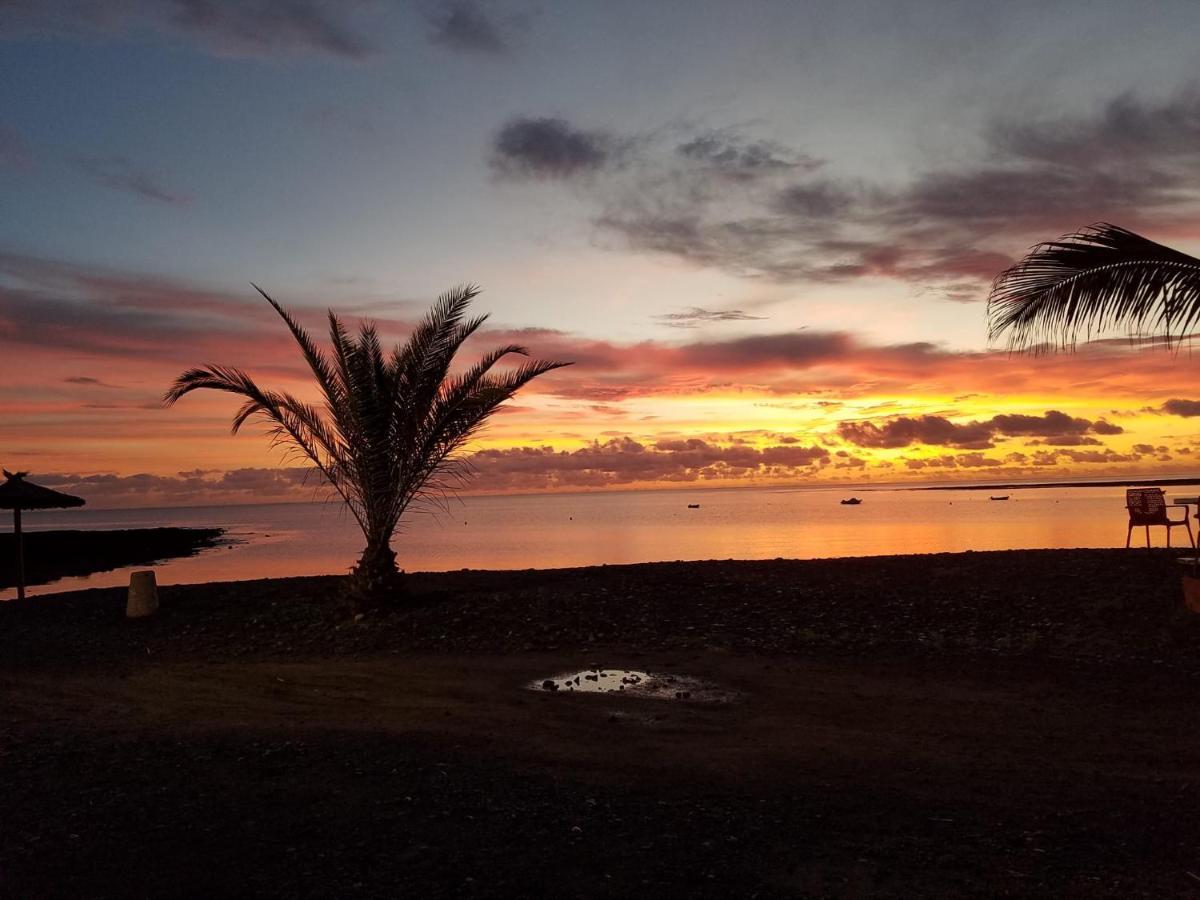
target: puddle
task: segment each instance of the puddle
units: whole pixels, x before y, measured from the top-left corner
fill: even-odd
[[[592,668],[575,672],[565,673],[529,683],[526,687],[531,690],[560,693],[620,693],[639,698],[708,703],[730,702],[738,698],[738,692],[695,677],[668,673],[655,673],[639,670]]]

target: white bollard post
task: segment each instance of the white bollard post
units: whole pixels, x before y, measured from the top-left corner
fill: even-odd
[[[158,609],[159,604],[154,570],[134,571],[131,576],[128,594],[126,614],[128,618],[138,618],[153,615]]]

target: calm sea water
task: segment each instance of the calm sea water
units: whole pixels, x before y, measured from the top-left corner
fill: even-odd
[[[990,501],[987,491],[856,490],[861,506],[839,505],[847,490],[740,489],[475,497],[453,503],[450,513],[413,515],[394,542],[401,566],[408,570],[513,569],[698,559],[813,558],[976,550],[1123,546],[1127,524],[1122,487],[1011,490],[1009,501]],[[167,561],[156,567],[160,584],[347,572],[362,548],[362,539],[353,520],[332,503],[167,509],[51,511],[25,514],[28,529],[116,529],[167,526],[216,526],[226,528],[231,542],[192,558]],[[128,583],[130,568],[33,587],[30,594]],[[1197,487],[1168,490],[1168,497],[1198,493]],[[1164,543],[1164,528],[1153,534],[1155,545]],[[1178,528],[1173,541],[1186,540]]]

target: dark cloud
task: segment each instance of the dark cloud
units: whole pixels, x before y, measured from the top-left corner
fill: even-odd
[[[511,49],[505,33],[512,23],[499,21],[474,0],[457,0],[426,7],[425,16],[430,28],[430,39],[433,43],[461,52],[489,55],[504,55]]]
[[[970,230],[979,239],[994,231],[1033,234],[1039,239],[1097,220],[1141,222],[1150,210],[1178,208],[1197,199],[1194,171],[1200,160],[1200,91],[1191,88],[1166,99],[1152,102],[1129,95],[1118,96],[1091,115],[1036,119],[1001,118],[992,122],[984,131],[985,155],[977,166],[927,172],[898,196],[886,214],[895,225],[932,221]]]
[[[998,433],[1011,437],[1077,435],[1082,434],[1093,428],[1093,423],[1087,419],[1071,417],[1059,411],[1051,410],[1040,416],[1016,414],[1004,414],[995,416],[987,423]]]
[[[493,490],[605,487],[617,484],[657,483],[712,483],[751,476],[767,479],[804,477],[831,463],[830,451],[820,446],[776,445],[759,448],[735,441],[721,443],[699,439],[664,440],[647,445],[623,436],[593,443],[569,452],[542,446],[524,446],[480,451],[466,456],[467,465],[475,474],[474,484]],[[61,474],[39,475],[38,480],[48,486],[85,497],[92,506],[137,506],[163,502],[177,505],[189,502],[217,503],[310,500],[324,495],[328,489],[314,469],[302,468],[242,468],[225,472],[197,469],[169,475]],[[860,467],[858,459],[847,455],[840,460],[848,467]]]
[[[1036,437],[1030,445],[1072,446],[1101,444],[1098,440],[1086,435],[1100,424],[1119,431],[1104,430],[1098,433],[1110,434],[1121,433],[1120,427],[1069,416],[1054,409],[1040,416],[1020,414],[999,414],[988,420],[957,424],[943,416],[927,415],[916,417],[901,416],[879,424],[872,421],[848,421],[839,423],[838,434],[845,440],[858,446],[880,448],[897,448],[920,444],[955,447],[961,449],[990,449],[997,438]]]
[[[839,217],[847,213],[856,201],[855,193],[843,186],[827,181],[822,181],[799,185],[794,185],[783,190],[776,196],[774,206],[780,212],[788,216],[800,217],[804,219],[826,219]]]
[[[190,197],[165,187],[151,174],[139,169],[127,158],[120,156],[98,158],[81,158],[74,161],[77,168],[97,183],[112,189],[134,194],[143,198],[171,205],[185,205],[190,202]]]
[[[8,353],[17,348],[98,354],[124,361],[178,361],[183,348],[211,359],[225,350],[250,359],[258,346],[261,361],[287,359],[286,334],[280,332],[269,308],[254,296],[229,294],[184,281],[0,252],[0,343]]]
[[[723,175],[739,179],[753,178],[761,174],[800,170],[811,171],[823,165],[821,161],[802,153],[798,153],[776,142],[764,140],[750,140],[730,129],[705,132],[678,145],[675,152],[681,157],[693,163],[698,163]]]
[[[699,368],[732,371],[744,368],[805,368],[820,362],[847,356],[854,350],[854,340],[848,333],[819,331],[746,336],[727,340],[692,342],[679,350],[685,364]]]
[[[1091,430],[1093,433],[1103,435],[1115,435],[1124,433],[1123,427],[1102,419],[1093,423]]]
[[[929,219],[978,227],[1000,226],[1011,230],[1016,224],[1032,230],[1051,227],[1061,231],[1071,221],[1091,221],[1097,218],[1123,219],[1145,206],[1163,206],[1176,198],[1177,181],[1154,171],[1101,172],[1082,170],[1060,170],[1048,167],[997,167],[959,173],[932,173],[919,180],[892,213],[894,219],[918,221]]]
[[[22,346],[104,353],[121,356],[132,351],[169,359],[178,354],[177,345],[172,347],[169,339],[173,331],[178,338],[181,320],[173,316],[129,309],[107,309],[91,303],[0,287],[0,337],[7,337]]]
[[[1115,398],[1152,396],[1166,382],[1181,388],[1179,366],[1170,354],[1121,341],[1092,343],[1075,354],[1036,357],[999,352],[956,352],[928,342],[888,345],[866,343],[850,332],[809,330],[718,338],[714,336],[679,344],[646,339],[632,345],[585,339],[545,328],[489,332],[489,340],[506,341],[535,347],[539,356],[576,360],[576,365],[541,388],[572,399],[609,403],[637,396],[691,393],[742,385],[781,396],[802,395],[804,408],[828,397],[841,400],[866,394],[903,396],[919,383],[921,392],[935,388],[950,397],[981,391],[991,394],[999,383],[1017,393],[1076,390],[1080,384],[1103,384],[1105,393]],[[892,406],[863,411],[864,417],[879,419],[885,410],[901,411]],[[1039,434],[1052,435],[1052,426]]]
[[[579,130],[560,117],[514,118],[501,128],[494,139],[491,160],[492,169],[507,177],[563,179],[594,172],[614,162],[619,152],[618,143],[604,132]]]
[[[1100,219],[1138,224],[1169,221],[1200,199],[1200,184],[1193,175],[1200,164],[1200,88],[1157,101],[1121,96],[1091,113],[1055,118],[995,118],[982,130],[982,149],[966,163],[917,171],[907,182],[887,184],[812,175],[819,163],[797,149],[728,131],[705,132],[668,145],[650,135],[637,137],[639,153],[586,188],[597,208],[594,225],[636,251],[663,254],[740,276],[785,282],[888,278],[915,284],[930,294],[968,303],[984,299],[991,280],[1031,243]],[[583,171],[598,171],[603,163],[593,154]],[[734,178],[713,178],[714,171],[725,171]],[[561,130],[572,134],[571,126],[559,120]]]
[[[987,456],[980,452],[972,452],[954,455],[947,454],[936,457],[918,458],[909,458],[904,460],[905,467],[911,470],[920,470],[930,468],[946,469],[967,468],[992,468],[1004,465],[1004,460]]]
[[[868,464],[867,460],[861,457],[855,456],[844,451],[838,451],[835,455],[837,458],[833,466],[838,469],[852,469],[865,468]]]
[[[1123,94],[1110,100],[1097,115],[1090,117],[1072,117],[1034,122],[1009,120],[993,123],[989,132],[989,143],[995,153],[1064,167],[1091,166],[1101,164],[1132,165],[1151,157],[1161,165],[1176,160],[1186,163],[1195,159],[1200,141],[1200,88],[1192,85],[1159,103],[1148,102],[1132,94]]]
[[[294,53],[317,53],[358,61],[370,55],[373,47],[353,24],[359,12],[374,5],[360,0],[122,0],[8,0],[0,5],[0,34],[10,37],[28,33],[70,35],[81,34],[122,35],[144,27],[191,39],[214,54],[233,56],[270,56]]]
[[[991,468],[1003,465],[1003,460],[993,457],[988,457],[981,453],[969,453],[965,454],[960,454],[955,457],[955,462],[957,466],[967,468]]]
[[[1030,440],[1026,446],[1102,446],[1102,442],[1095,438],[1088,435],[1074,434],[1065,434],[1061,435],[1055,435],[1042,439]]]
[[[189,503],[252,503],[293,500],[300,501],[321,498],[327,491],[315,470],[304,468],[244,468],[223,472],[197,469],[169,475],[141,473],[122,476],[109,473],[95,474],[52,473],[38,475],[38,481],[54,489],[84,497],[92,507],[146,506],[160,504],[183,505]]]
[[[88,376],[73,376],[62,379],[66,383],[81,386],[112,388],[116,386],[94,377]]]
[[[1058,455],[1077,463],[1124,463],[1137,461],[1138,457],[1132,454],[1120,454],[1108,448],[1102,450],[1090,450],[1086,451],[1070,450],[1057,450]]]
[[[690,307],[682,312],[668,313],[651,316],[662,324],[679,328],[692,328],[704,323],[715,322],[763,320],[768,317],[749,314],[740,309],[720,310],[712,310],[700,307]]]
[[[994,278],[996,273],[1011,261],[1008,256],[991,251],[959,246],[937,247],[919,247],[898,242],[837,239],[825,239],[814,244],[814,250],[823,254],[827,262],[823,267],[810,270],[813,277],[828,279],[869,276],[893,278],[913,282],[942,282],[941,287],[953,291],[964,291],[968,285],[974,285],[977,294],[981,284]],[[969,279],[965,281],[945,283],[946,279]]]
[[[735,219],[706,219],[707,214],[697,210],[652,207],[645,198],[631,198],[594,219],[598,227],[619,237],[626,246],[637,251],[663,254],[679,258],[703,267],[720,269],[744,277],[786,282],[805,280],[830,280],[848,277],[839,265],[812,253],[811,243],[816,231],[811,224],[762,217]]]
[[[864,448],[899,448],[917,444],[948,446],[963,449],[984,449],[992,447],[993,429],[984,423],[976,422],[961,425],[956,424],[941,416],[926,415],[917,417],[904,416],[889,420],[881,425],[869,421],[838,423],[837,434],[845,441]]]
[[[754,476],[766,478],[789,477],[808,474],[829,463],[831,455],[826,448],[791,444],[758,448],[742,443],[721,444],[696,438],[672,440],[666,439],[649,446],[626,437],[615,437],[605,442],[597,442],[573,451],[556,451],[548,447],[521,447],[480,451],[469,456],[469,463],[489,489],[544,489],[568,487],[598,487],[620,484],[676,482],[710,482]]]
[[[1168,414],[1184,417],[1191,417],[1200,416],[1200,401],[1184,399],[1169,399],[1160,406],[1161,411]]]

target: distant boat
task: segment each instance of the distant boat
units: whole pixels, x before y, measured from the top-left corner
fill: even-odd
[[[696,503],[692,504],[688,504],[686,508],[693,509],[698,509],[700,508],[700,504]]]
[[[860,498],[852,497],[853,498],[843,499],[839,502],[843,505],[857,505],[861,504],[862,500]]]
[[[1001,496],[990,496],[989,499],[993,501],[1005,501],[1009,500],[1009,495],[1003,495]]]

